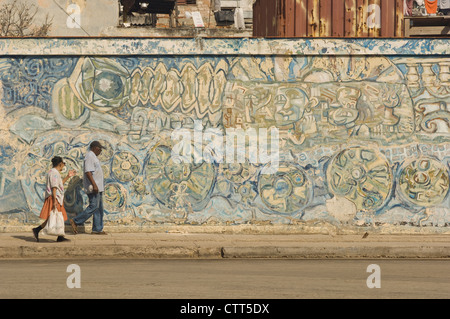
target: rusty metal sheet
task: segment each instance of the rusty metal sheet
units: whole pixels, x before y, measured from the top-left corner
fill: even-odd
[[[357,31],[356,36],[359,37],[366,37],[369,35],[367,21],[368,17],[368,13],[367,9],[369,4],[369,0],[357,0]]]
[[[381,33],[380,31],[381,25],[381,0],[369,0],[368,15],[368,21],[369,37],[379,37]]]
[[[259,0],[255,2],[253,9],[254,14],[253,17],[253,35],[260,37],[270,37],[281,36],[277,28],[280,22],[280,16],[281,12],[277,9],[281,5],[281,1],[277,0],[276,1],[270,0]]]
[[[313,37],[318,37],[320,36],[319,29],[319,17],[320,13],[319,0],[308,0],[308,36]]]
[[[332,20],[332,0],[322,0],[319,2],[320,10],[320,20],[319,31],[319,35],[323,37],[330,37],[332,34],[332,24],[331,26]]]
[[[308,21],[307,12],[307,2],[305,1],[296,1],[295,4],[296,4],[295,9],[295,35],[299,37],[305,37],[308,35],[307,26]]]
[[[396,0],[395,22],[396,26],[395,35],[397,37],[403,37],[404,35],[404,11],[403,13],[404,0]]]
[[[337,37],[344,37],[345,35],[345,28],[344,24],[345,14],[345,0],[333,0],[332,13],[332,36]]]
[[[381,24],[382,22],[381,35],[383,37],[394,37],[395,35],[395,10],[396,6],[395,1],[389,0],[382,0],[381,7],[381,13],[382,19]]]
[[[345,3],[345,24],[344,22],[345,30],[345,37],[356,37],[357,18],[356,9],[356,0],[346,0]]]
[[[403,0],[256,0],[253,10],[254,18],[254,36],[303,37],[403,37]]]

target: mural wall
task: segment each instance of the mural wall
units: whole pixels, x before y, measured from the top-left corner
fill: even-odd
[[[54,155],[66,158],[67,170],[75,169],[80,173],[66,187],[65,206],[69,215],[74,216],[85,207],[87,198],[82,188],[81,177],[84,155],[91,140],[100,140],[108,147],[100,156],[106,180],[104,199],[106,225],[145,225],[168,224],[195,225],[232,225],[251,224],[296,225],[310,221],[333,224],[342,228],[372,225],[407,230],[423,227],[446,232],[450,226],[449,170],[450,164],[450,59],[448,54],[417,54],[375,55],[261,54],[184,54],[172,49],[171,54],[157,55],[34,55],[12,54],[0,58],[1,103],[0,172],[0,225],[36,223],[43,201],[45,177]],[[179,141],[173,139],[173,131],[209,133],[209,139],[193,140],[193,149],[204,154],[216,134],[218,140],[232,130],[267,132],[272,128],[278,128],[279,167],[277,171],[269,174],[262,170],[267,164],[248,160],[253,151],[246,146],[245,160],[232,162],[213,160],[180,162],[173,159],[171,151]],[[330,40],[336,47],[350,45],[368,50],[373,43],[362,40]],[[227,39],[221,44],[238,47],[239,40]],[[276,44],[276,40],[259,40],[270,46]],[[427,48],[433,47],[433,40],[426,40]]]

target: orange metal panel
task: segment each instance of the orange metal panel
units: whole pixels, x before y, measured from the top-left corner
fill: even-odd
[[[394,37],[395,35],[395,10],[396,6],[395,1],[389,0],[382,0],[381,3],[381,21],[382,25],[381,30],[381,36],[384,37]]]
[[[356,0],[345,0],[345,36],[348,37],[356,37],[356,29],[357,25],[356,12]]]
[[[279,18],[281,13],[280,9],[280,5],[282,1],[278,0],[277,1],[269,0],[261,0],[261,2],[264,7],[264,13],[262,17],[262,22],[265,26],[265,35],[271,37],[276,36],[280,36],[280,31],[279,29],[281,22]]]
[[[307,28],[308,19],[307,10],[307,1],[303,0],[299,0],[295,2],[295,35],[298,37],[305,37],[308,35]]]
[[[345,17],[345,0],[333,0],[332,7],[332,36],[337,37],[344,37],[345,35],[345,29],[344,25]]]
[[[286,0],[285,3],[285,31],[285,35],[283,36],[290,37],[294,37],[295,35],[295,4],[296,0]]]
[[[277,14],[278,19],[274,19],[272,20],[272,24],[275,29],[277,32],[276,36],[285,37],[286,35],[286,25],[288,22],[286,18],[286,1],[288,0],[276,0],[272,6],[268,10],[269,14],[273,9],[273,11],[278,13]]]
[[[395,36],[398,37],[403,37],[404,35],[404,26],[403,28],[404,22],[404,15],[403,11],[404,7],[404,1],[402,0],[396,0],[396,4],[395,23],[396,27],[395,32]]]
[[[357,0],[357,36],[360,37],[367,37],[368,35],[368,27],[367,23],[368,15],[368,8],[369,0]]]
[[[330,37],[332,34],[332,0],[320,0],[319,4],[320,8],[320,19],[319,32],[321,37]]]
[[[381,0],[369,0],[368,23],[369,37],[379,37],[381,33]]]
[[[279,30],[277,30],[278,20],[279,20],[278,16],[279,12],[278,13],[276,9],[278,4],[280,0],[275,1],[271,0],[257,0],[253,6],[253,18],[254,20],[253,35],[257,37],[265,37],[276,36],[279,34]]]
[[[403,37],[403,0],[256,0],[254,7],[254,36],[305,37],[389,37]]]
[[[320,11],[319,6],[319,0],[308,0],[308,36],[312,37],[316,37],[320,36],[319,31],[319,22],[320,24],[319,15]]]
[[[259,30],[260,25],[261,27],[261,23],[259,19],[259,14],[254,14],[256,13],[260,13],[260,2],[258,1],[253,4],[253,36],[257,36],[262,33]]]

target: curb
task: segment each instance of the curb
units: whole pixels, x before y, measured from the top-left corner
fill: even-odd
[[[94,259],[99,258],[120,259],[124,258],[137,259],[259,259],[267,258],[272,259],[312,259],[316,258],[335,259],[347,259],[412,258],[439,259],[450,258],[450,246],[405,246],[391,247],[381,246],[371,247],[367,246],[355,247],[276,247],[272,246],[262,247],[194,247],[172,246],[159,247],[151,246],[130,246],[122,245],[81,247],[73,246],[60,246],[54,247],[37,246],[3,247],[0,251],[0,259],[16,259],[20,258],[41,259],[64,259],[79,258]]]
[[[87,249],[84,247],[73,247],[75,246],[65,247],[49,248],[40,246],[38,247],[23,246],[12,248],[7,247],[1,249],[0,255],[0,259],[18,259],[22,258],[39,259],[68,259],[75,258],[94,259],[98,258],[121,259],[125,258],[136,259],[197,259],[201,258],[208,259],[218,259],[222,258],[222,252],[221,248],[195,248],[175,246],[171,247],[128,246],[112,246],[108,247],[102,246],[92,246]]]
[[[334,247],[330,248],[326,247],[319,248],[315,247],[223,247],[222,258],[258,258],[303,259],[325,258],[330,259],[334,258],[339,259],[354,259],[403,258],[418,258],[435,259],[450,258],[450,246],[438,247],[427,246],[413,247],[390,247],[380,246],[374,247]]]

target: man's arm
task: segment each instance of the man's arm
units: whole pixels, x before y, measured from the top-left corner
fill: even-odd
[[[93,193],[98,193],[98,188],[93,177],[92,172],[86,172],[85,174],[87,178],[88,178],[91,183],[93,187]]]

